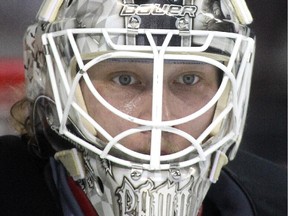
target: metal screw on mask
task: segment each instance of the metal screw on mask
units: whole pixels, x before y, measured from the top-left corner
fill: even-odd
[[[175,168],[171,168],[170,170],[170,174],[173,179],[177,180],[181,178],[181,171],[179,169]]]
[[[131,170],[131,174],[130,175],[133,180],[136,181],[140,179],[142,175],[143,171],[141,168],[135,168],[137,167],[134,168]]]
[[[134,170],[131,174],[131,178],[134,180],[136,180],[140,179],[141,175],[141,173],[140,172],[135,170],[135,172]]]
[[[182,17],[178,19],[177,20],[175,24],[177,29],[179,29],[181,31],[189,30],[189,19],[184,18],[186,17]]]
[[[141,23],[141,19],[140,17],[135,15],[136,16],[131,16],[128,21],[128,28],[134,29],[138,29],[140,27]]]

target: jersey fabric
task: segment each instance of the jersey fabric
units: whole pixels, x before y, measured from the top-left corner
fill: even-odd
[[[76,215],[97,216],[97,213],[78,184],[71,179],[67,174],[64,167],[58,162],[51,158],[40,159],[29,152],[26,141],[16,136],[4,136],[0,138],[0,144],[1,148],[0,153],[0,209],[1,215],[27,215],[31,216],[35,215],[39,216],[44,215]],[[219,181],[211,186],[203,204],[203,216],[287,216],[287,184],[287,173],[284,167],[281,167],[249,153],[239,151],[236,159],[223,169]]]

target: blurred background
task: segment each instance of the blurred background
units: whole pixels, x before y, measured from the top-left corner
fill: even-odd
[[[254,22],[252,26],[257,36],[257,45],[256,56],[248,116],[246,127],[241,148],[273,161],[279,164],[286,165],[287,145],[287,0],[280,0],[276,1],[266,0],[246,0],[254,18]],[[9,114],[9,110],[12,104],[24,95],[25,91],[23,86],[24,80],[24,72],[22,62],[22,39],[24,32],[28,25],[32,24],[37,11],[41,4],[42,0],[10,0],[1,2],[0,11],[0,115],[0,135],[11,134],[17,134],[10,123]]]

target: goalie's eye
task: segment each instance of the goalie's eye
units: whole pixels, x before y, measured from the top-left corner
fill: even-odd
[[[131,85],[132,85],[136,83],[137,83],[137,79],[133,76],[129,74],[119,74],[115,76],[112,79],[116,84],[124,86]]]
[[[200,79],[197,75],[193,74],[183,74],[185,75],[180,75],[175,81],[178,83],[188,85],[192,85],[196,84],[199,80]]]

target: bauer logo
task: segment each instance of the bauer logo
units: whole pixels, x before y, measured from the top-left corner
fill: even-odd
[[[185,6],[169,4],[165,4],[161,7],[160,4],[139,4],[141,5],[133,4],[126,4],[128,5],[124,5],[120,13],[120,16],[126,16],[141,15],[139,16],[148,15],[165,15],[179,17],[185,16],[186,14],[190,16],[191,17],[195,17],[197,10],[197,6],[195,5],[188,5],[190,6],[185,5]]]

